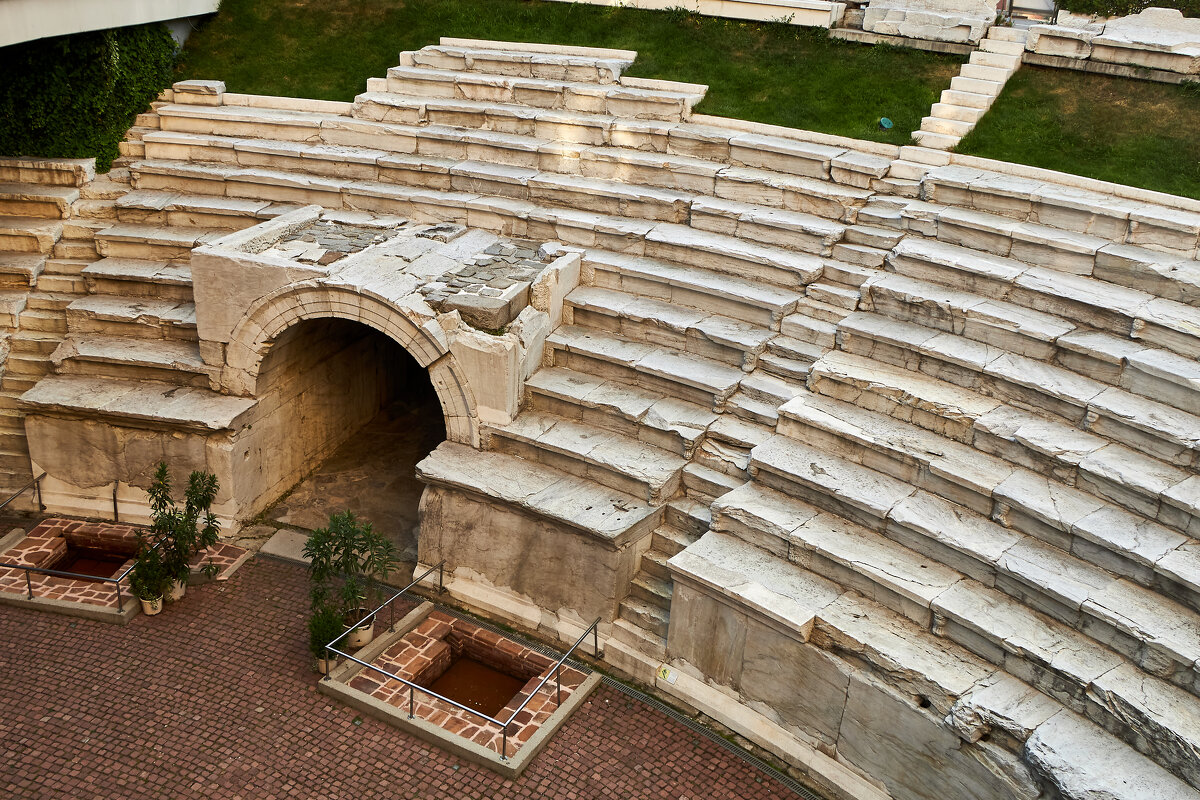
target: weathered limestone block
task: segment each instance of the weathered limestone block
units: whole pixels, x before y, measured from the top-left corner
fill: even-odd
[[[1031,26],[1025,49],[1038,54],[1083,59],[1090,58],[1092,51],[1092,41],[1102,28],[1101,25],[1082,27],[1073,27],[1062,25],[1042,25]]]
[[[929,40],[976,43],[984,36],[995,17],[994,7],[985,0],[876,0],[872,0],[866,9],[862,29],[874,33]]]
[[[567,609],[590,621],[598,616],[608,623],[616,618],[619,600],[626,592],[649,538],[620,545],[599,536],[590,536],[541,516],[530,516],[497,499],[442,486],[426,487],[420,505],[419,561],[424,564],[435,564],[446,559],[446,571],[462,582],[475,582],[494,591],[508,591],[547,610]]]
[[[1200,74],[1200,19],[1184,17],[1179,9],[1149,8],[1138,14],[1114,20],[1106,24],[1103,32],[1092,40],[1092,59],[1114,63],[1133,63],[1140,66],[1189,74]]]

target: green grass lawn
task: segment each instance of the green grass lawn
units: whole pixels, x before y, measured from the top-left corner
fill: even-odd
[[[989,112],[957,148],[958,152],[1033,165],[1200,199],[1200,85],[1178,86],[1077,72],[1025,66],[1013,76]]]
[[[388,67],[398,64],[398,52],[436,43],[441,36],[554,43],[632,49],[640,53],[631,75],[708,84],[711,88],[699,112],[904,145],[962,64],[962,58],[884,46],[866,46],[827,39],[825,30],[697,17],[681,11],[645,11],[533,0],[224,0],[216,17],[189,38],[178,69],[180,79],[223,79],[229,91],[347,101],[364,90],[367,77],[384,76]],[[888,132],[878,128],[879,117],[891,117],[896,126]]]

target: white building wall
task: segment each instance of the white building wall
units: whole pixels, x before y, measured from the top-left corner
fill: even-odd
[[[0,0],[0,47],[43,38],[189,17],[213,13],[217,10],[220,0]]]

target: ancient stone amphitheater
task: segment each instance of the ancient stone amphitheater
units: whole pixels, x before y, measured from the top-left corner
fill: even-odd
[[[351,104],[235,94],[212,82],[178,83],[131,132],[120,167],[97,178],[87,163],[6,161],[0,166],[0,239],[5,335],[2,468],[10,491],[45,471],[43,499],[55,513],[137,517],[154,461],[217,471],[228,530],[261,511],[376,410],[384,384],[429,378],[443,408],[447,439],[423,461],[419,562],[446,561],[454,598],[493,617],[566,640],[599,616],[606,662],[756,743],[837,798],[1196,798],[1200,779],[1200,387],[1200,203],[1008,164],[693,115],[705,87],[621,77],[635,53],[450,40],[409,54]],[[327,263],[307,244],[278,243],[316,224],[355,231],[361,252]]]

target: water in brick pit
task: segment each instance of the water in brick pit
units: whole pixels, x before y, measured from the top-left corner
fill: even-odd
[[[526,681],[514,677],[468,657],[460,657],[437,679],[428,688],[434,692],[494,718],[524,686]]]

